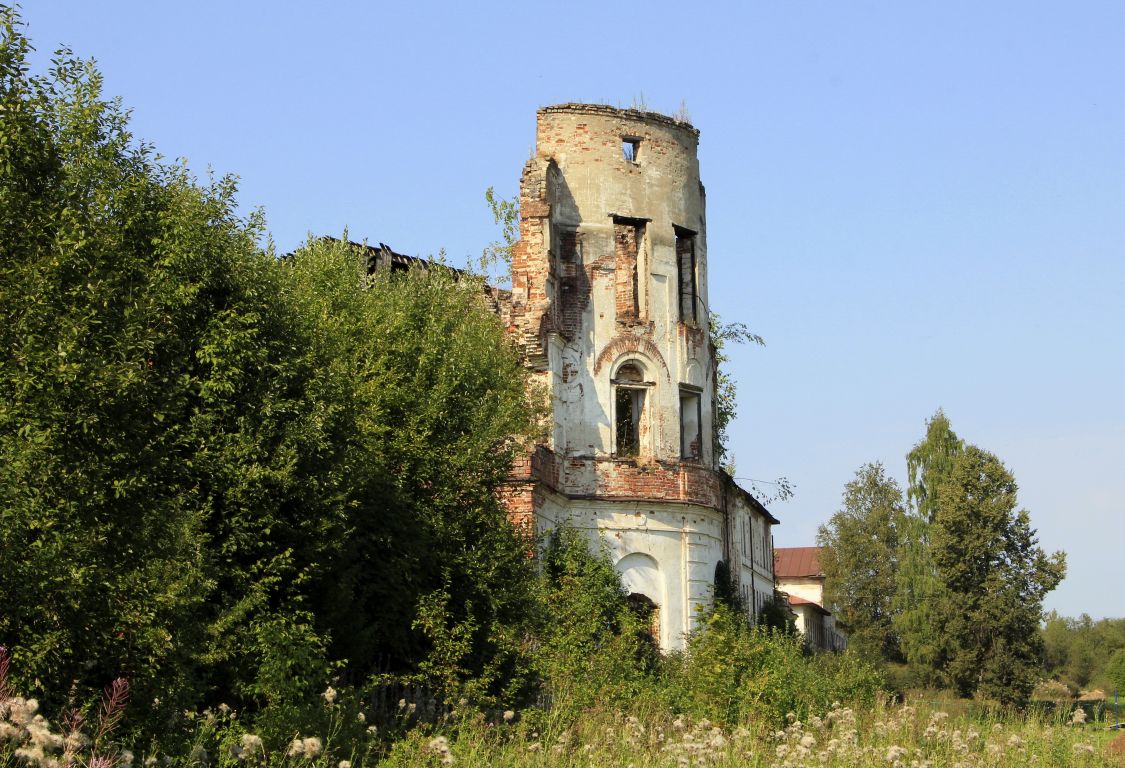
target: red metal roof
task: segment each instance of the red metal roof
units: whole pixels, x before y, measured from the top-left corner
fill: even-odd
[[[822,577],[823,573],[818,562],[819,547],[791,547],[787,548],[774,548],[774,564],[775,578],[797,578]]]

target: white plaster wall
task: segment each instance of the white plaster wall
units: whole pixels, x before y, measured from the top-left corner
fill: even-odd
[[[675,503],[578,500],[547,492],[538,518],[541,528],[548,529],[564,524],[585,534],[593,551],[604,547],[621,574],[626,588],[645,594],[660,607],[660,647],[666,650],[683,649],[685,636],[695,628],[699,613],[712,603],[715,568],[723,556],[721,512],[707,508]]]
[[[823,582],[813,579],[783,579],[779,581],[779,589],[791,595],[803,598],[823,606]]]

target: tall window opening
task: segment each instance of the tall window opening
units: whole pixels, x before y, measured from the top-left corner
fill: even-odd
[[[685,389],[681,389],[680,396],[681,428],[681,458],[697,460],[702,458],[701,398],[701,394],[697,391]]]
[[[638,456],[641,451],[642,434],[647,386],[643,380],[641,369],[635,363],[626,363],[620,367],[614,380],[614,405],[615,451],[617,456],[624,457]]]
[[[630,593],[626,599],[629,607],[640,621],[642,626],[646,627],[655,649],[659,650],[660,632],[659,606],[648,596],[640,593]]]
[[[677,261],[679,294],[680,321],[687,323],[697,324],[699,320],[698,309],[698,292],[696,250],[695,243],[696,233],[679,227],[675,227],[676,240],[675,247]]]
[[[640,251],[644,241],[645,225],[644,220],[634,219],[614,216],[614,227],[615,312],[617,321],[629,322],[638,320],[641,316],[640,289],[639,280],[641,272]]]

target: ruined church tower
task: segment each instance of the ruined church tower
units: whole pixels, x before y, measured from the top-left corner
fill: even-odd
[[[542,531],[564,523],[609,542],[614,562],[629,593],[652,608],[654,631],[663,648],[679,648],[700,606],[710,603],[717,562],[725,560],[749,605],[773,591],[769,525],[777,521],[717,467],[712,434],[715,370],[708,329],[705,197],[697,160],[698,131],[689,124],[659,114],[587,104],[563,104],[538,110],[535,154],[524,167],[520,189],[520,237],[513,254],[510,329],[519,342],[529,368],[551,397],[552,425],[549,435],[516,471],[508,501],[513,519]]]

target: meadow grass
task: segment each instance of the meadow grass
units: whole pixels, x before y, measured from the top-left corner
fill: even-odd
[[[271,751],[227,709],[184,718],[194,737],[174,754],[163,754],[156,748],[129,750],[115,743],[98,716],[84,723],[50,723],[27,700],[10,696],[0,703],[0,767],[87,768],[246,766],[289,768],[354,768],[377,764],[391,767],[461,765],[505,768],[577,766],[635,768],[646,766],[677,768],[703,767],[800,768],[806,766],[916,768],[996,768],[1038,766],[1125,766],[1125,739],[1106,729],[1106,722],[1075,723],[1068,711],[1055,714],[964,707],[961,714],[950,714],[944,702],[891,703],[888,699],[862,709],[837,704],[803,721],[791,713],[783,724],[757,719],[726,726],[644,705],[630,711],[592,708],[567,718],[539,708],[488,715],[465,707],[434,723],[412,723],[408,709],[397,724],[363,728],[358,738],[353,727],[363,711],[338,700],[325,701],[328,726],[323,734],[297,734],[285,747]]]

